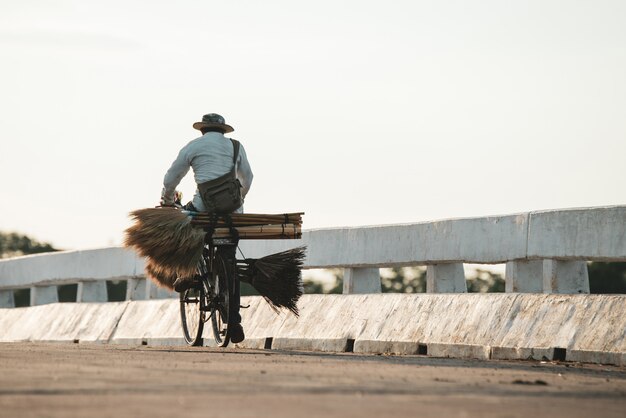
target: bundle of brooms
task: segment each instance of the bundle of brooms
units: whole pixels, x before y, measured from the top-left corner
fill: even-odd
[[[138,254],[146,258],[146,275],[160,285],[173,291],[174,281],[178,278],[190,278],[196,274],[198,264],[202,258],[202,252],[207,231],[212,231],[212,238],[224,238],[232,235],[231,227],[236,230],[240,239],[292,239],[301,237],[302,213],[296,213],[275,215],[255,214],[231,214],[229,219],[217,218],[205,213],[184,211],[174,208],[149,208],[133,211],[130,215],[135,224],[126,230],[125,245],[134,248]],[[270,304],[273,309],[286,308],[298,315],[296,303],[302,294],[301,268],[305,252],[304,246],[294,249],[271,255],[256,260],[248,259],[238,264],[239,277],[241,281],[250,283]]]

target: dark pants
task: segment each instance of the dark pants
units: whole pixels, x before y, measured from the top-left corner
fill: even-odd
[[[231,246],[219,246],[217,250],[218,253],[226,263],[226,267],[228,272],[228,276],[232,278],[232,291],[230,297],[230,310],[229,314],[231,319],[230,323],[241,323],[240,308],[240,283],[238,278],[235,274],[236,260],[236,253],[237,245]]]

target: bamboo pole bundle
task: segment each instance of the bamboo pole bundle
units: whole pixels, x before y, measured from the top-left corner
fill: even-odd
[[[233,227],[246,226],[272,225],[283,224],[287,224],[302,225],[302,213],[271,214],[235,214],[237,213],[229,215],[232,221]],[[192,224],[196,226],[210,226],[213,221],[213,217],[209,213],[191,212],[185,212],[192,217]],[[225,227],[228,225],[223,218],[218,217],[215,227]]]
[[[301,238],[301,226],[294,224],[280,224],[277,225],[238,226],[234,228],[238,233],[240,239],[296,239]],[[230,228],[215,228],[213,235],[214,238],[223,238],[231,236]]]

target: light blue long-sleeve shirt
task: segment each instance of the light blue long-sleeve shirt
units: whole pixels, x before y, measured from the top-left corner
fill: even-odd
[[[162,197],[164,204],[173,204],[176,187],[192,167],[196,184],[198,184],[215,179],[231,171],[234,151],[232,142],[221,133],[217,132],[209,132],[191,141],[181,149],[177,157],[165,175],[163,184]],[[236,175],[242,185],[242,194],[245,198],[252,184],[253,176],[243,145],[240,145],[239,154],[236,164]],[[197,189],[192,202],[196,209],[200,211],[207,211]],[[237,212],[243,211],[241,207]]]

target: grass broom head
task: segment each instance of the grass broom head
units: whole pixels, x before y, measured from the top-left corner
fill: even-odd
[[[177,278],[177,274],[174,270],[164,267],[157,262],[152,259],[148,257],[146,259],[145,268],[146,276],[151,279],[155,282],[160,286],[172,291],[174,290],[174,283]]]
[[[243,265],[239,265],[238,272],[240,280],[248,283],[254,287],[276,312],[281,308],[286,308],[295,315],[299,315],[297,303],[303,292],[303,285],[301,275],[301,270],[305,257],[306,247],[302,246],[258,259],[246,259]]]
[[[151,269],[148,275],[155,278],[161,284],[159,277],[167,284],[173,276],[187,277],[195,274],[198,263],[201,259],[205,232],[191,225],[191,217],[174,208],[148,208],[136,210],[130,213],[131,218],[135,223],[126,230],[124,245],[135,249],[138,254],[151,260],[145,265]]]

